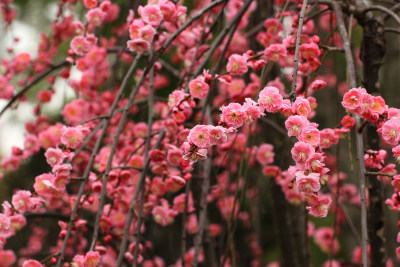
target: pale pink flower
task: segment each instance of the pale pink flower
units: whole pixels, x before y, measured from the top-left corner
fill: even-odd
[[[86,253],[84,260],[84,266],[87,267],[97,267],[100,262],[100,256],[99,252],[95,251],[90,251]]]
[[[196,214],[190,214],[187,219],[186,226],[186,228],[189,234],[193,234],[197,233],[198,229],[198,223]]]
[[[168,149],[167,156],[167,160],[170,164],[175,166],[179,166],[180,160],[181,160],[183,156],[183,152],[182,150],[175,147],[176,148],[172,148]]]
[[[327,253],[331,253],[335,254],[338,252],[339,248],[339,244],[337,238],[335,238],[333,228],[329,227],[321,227],[315,230],[314,239],[317,245],[319,245],[321,249],[322,250]]]
[[[345,115],[342,120],[341,122],[342,126],[348,129],[354,128],[353,127],[355,124],[355,119],[347,115]]]
[[[75,255],[72,260],[72,264],[71,262],[72,267],[84,267],[84,256],[82,255]]]
[[[228,138],[225,132],[225,128],[220,126],[211,126],[211,125],[207,127],[209,127],[209,131],[211,139],[210,138],[211,145],[219,145],[224,143],[227,142]]]
[[[185,179],[177,175],[173,175],[175,176],[168,177],[165,181],[165,187],[168,192],[172,192],[172,193],[176,192],[182,188],[186,183]]]
[[[306,163],[306,167],[309,171],[317,173],[320,173],[325,165],[325,164],[321,162],[325,159],[324,158],[323,154],[319,153],[314,153],[307,159]]]
[[[11,266],[16,262],[16,258],[15,253],[11,250],[2,250],[1,248],[0,253],[0,266],[6,267],[10,267]]]
[[[294,115],[295,116],[290,116],[285,122],[285,126],[288,131],[288,136],[293,136],[297,137],[301,134],[302,130],[308,126],[309,122],[304,116]]]
[[[54,176],[51,174],[44,174],[37,176],[35,179],[34,187],[35,191],[38,195],[50,195],[59,190],[53,185],[52,181],[54,180]]]
[[[312,91],[320,90],[326,87],[327,83],[324,81],[320,79],[317,79],[313,81],[309,87],[309,90],[314,90]]]
[[[228,127],[232,127],[237,128],[241,127],[244,123],[246,119],[246,115],[243,111],[241,105],[237,103],[231,103],[227,106],[222,106],[221,109],[222,113],[221,118],[221,122],[222,122],[226,123]]]
[[[97,5],[97,0],[84,0],[84,4],[87,9],[91,9],[96,7]]]
[[[189,91],[192,97],[200,99],[202,99],[206,97],[209,90],[209,84],[208,84],[204,81],[204,77],[200,76],[195,79],[191,80],[189,84]]]
[[[52,167],[56,166],[54,165],[58,165],[62,164],[66,156],[65,155],[61,149],[57,148],[48,148],[45,153],[46,160],[48,164]]]
[[[375,112],[381,115],[387,111],[388,111],[388,107],[385,103],[385,100],[380,96],[372,96],[373,98],[373,103],[371,107],[369,108],[371,109]]]
[[[332,129],[327,128],[320,131],[320,138],[319,147],[322,148],[330,148],[333,144],[337,144],[339,139],[339,137],[338,137],[333,129]]]
[[[139,29],[139,38],[141,38],[149,43],[153,41],[154,36],[156,32],[156,31],[151,25],[147,25]]]
[[[391,163],[389,164],[388,164],[378,172],[388,174],[390,175],[394,175],[397,174],[396,167],[396,165]],[[388,176],[380,175],[377,176],[378,180],[385,182],[383,183],[388,183],[392,181],[392,178]]]
[[[138,39],[131,40],[127,42],[127,48],[133,52],[140,53],[142,53],[150,49],[150,43],[140,38],[136,38]]]
[[[30,134],[27,134],[27,135],[24,142],[24,146],[25,152],[27,152],[31,155],[38,152],[40,150],[40,146],[38,138],[34,135]]]
[[[246,98],[244,103],[243,104],[242,109],[244,113],[245,111],[246,117],[246,123],[251,123],[258,119],[262,115],[262,109],[258,106],[256,102],[249,98]]]
[[[291,151],[292,155],[292,157],[295,161],[297,163],[302,164],[306,163],[306,162],[311,155],[316,152],[315,151],[314,149],[310,144],[300,141],[299,140],[294,146]]]
[[[274,155],[275,155],[273,151],[273,145],[269,144],[264,144],[260,145],[257,151],[256,156],[257,161],[262,165],[266,165],[272,163],[274,160]]]
[[[228,62],[226,68],[228,72],[232,75],[241,75],[245,74],[248,70],[247,63],[246,59],[242,56],[237,54],[234,54],[229,57]]]
[[[395,188],[395,192],[399,192],[400,190],[400,175],[397,175],[393,177],[393,181],[391,183],[394,188]]]
[[[92,9],[91,9],[87,12],[86,17],[88,21],[89,25],[95,26],[99,26],[103,23],[104,19],[105,21],[106,13],[101,10],[103,9],[98,8],[94,8]]]
[[[343,96],[343,99],[342,104],[345,109],[349,111],[354,112],[361,109],[363,110],[363,106],[362,102],[363,96],[362,92],[359,89],[353,88]]]
[[[317,146],[320,142],[320,133],[318,129],[313,127],[311,127],[309,126],[302,130],[302,131],[299,137],[299,140],[307,143],[313,146],[313,147]]]
[[[315,43],[306,43],[300,45],[300,55],[305,59],[313,58],[317,57],[321,55],[321,52],[317,44]]]
[[[144,22],[148,23],[149,24],[153,27],[157,27],[160,23],[163,18],[163,16],[160,9],[158,5],[155,5],[149,4],[144,7],[143,6],[139,6],[138,11]]]
[[[84,137],[89,133],[89,129],[80,125],[79,125],[75,127],[68,127],[64,126],[61,130],[61,139],[60,137],[61,142],[69,148],[75,149],[79,147],[83,142],[84,141]]]
[[[11,223],[10,218],[7,216],[1,213],[0,214],[0,234],[7,234],[10,229]]]
[[[135,19],[131,24],[129,28],[130,39],[134,40],[140,37],[139,34],[141,28],[144,28],[145,24],[144,24],[143,20],[139,19]]]
[[[70,46],[73,52],[77,55],[84,56],[89,50],[91,45],[90,42],[88,42],[86,38],[82,36],[75,36],[72,40],[70,44]]]
[[[284,45],[280,44],[273,44],[271,45],[265,49],[264,54],[266,58],[270,61],[279,61],[279,59],[285,57],[287,53],[286,47]]]
[[[149,154],[150,159],[154,162],[161,162],[165,160],[166,156],[165,152],[158,149],[154,149],[150,151]]]
[[[18,212],[23,213],[27,211],[31,211],[34,207],[35,206],[35,202],[33,201],[31,201],[31,192],[26,190],[19,190],[13,195],[12,199],[12,203],[14,207]]]
[[[400,162],[400,145],[398,145],[392,149],[392,152],[397,161]]]
[[[382,138],[389,144],[395,146],[399,143],[400,137],[400,120],[392,119],[390,119],[383,124],[382,129]]]
[[[308,211],[309,209],[309,214],[315,217],[320,217],[318,218],[326,217],[328,213],[329,208],[331,203],[331,198],[328,196],[319,196],[318,200],[315,204],[310,207],[307,207]],[[339,247],[337,246],[336,246],[337,248]]]
[[[206,159],[207,157],[207,149],[195,147],[188,142],[184,142],[183,146],[184,152],[184,154],[183,159],[193,161],[191,162],[195,162],[200,159]]]
[[[182,193],[174,198],[173,203],[173,209],[181,213],[184,213],[185,209],[186,194],[184,193]],[[194,212],[195,210],[193,204],[193,200],[192,193],[190,192],[187,198],[187,212],[190,213]]]
[[[267,112],[273,113],[278,112],[282,104],[283,100],[283,96],[279,93],[279,89],[275,87],[271,86],[267,86],[259,93],[259,97],[258,102],[260,106],[260,107],[265,108]]]
[[[188,137],[188,141],[200,148],[206,148],[210,146],[211,144],[211,140],[210,129],[205,125],[196,125],[195,127],[190,130]]]
[[[177,214],[177,212],[173,210],[169,209],[167,205],[163,205],[161,206],[157,206],[153,208],[152,213],[154,220],[159,224],[163,226],[165,226],[173,223],[174,222],[174,218]]]
[[[310,173],[307,175],[301,174],[296,177],[296,181],[298,189],[302,192],[308,194],[314,193],[319,191],[321,187],[320,180],[320,175],[317,173]]]
[[[39,262],[35,260],[27,260],[23,263],[22,267],[43,267],[43,265]]]
[[[311,108],[309,100],[302,97],[297,97],[292,106],[292,109],[293,113],[294,113],[301,116],[308,117],[311,112]]]
[[[365,164],[366,167],[371,168],[376,168],[380,169],[382,168],[384,163],[384,159],[386,158],[387,154],[386,150],[382,150],[376,151],[370,149],[368,150],[367,150],[364,156]]]
[[[394,108],[389,108],[388,113],[388,117],[389,121],[391,119],[400,119],[400,109]]]

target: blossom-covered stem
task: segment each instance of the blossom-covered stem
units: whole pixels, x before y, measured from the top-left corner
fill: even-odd
[[[229,32],[232,27],[240,20],[245,12],[246,12],[250,5],[253,0],[247,0],[242,6],[241,8],[235,15],[232,19],[224,28],[217,37],[205,56],[202,61],[196,69],[193,74],[194,77],[198,76],[203,70],[205,66],[218,47],[222,42],[225,37]]]
[[[208,20],[209,20],[211,14],[211,10],[209,10],[207,14],[206,21],[203,26],[199,42],[197,43],[193,57],[191,64],[188,70],[183,74],[179,83],[180,84],[182,84],[187,76],[187,81],[185,91],[187,91],[188,90],[189,82],[193,76],[193,69],[195,64],[197,60],[199,49],[201,45],[202,45],[204,41],[204,37]]]
[[[147,172],[149,167],[150,159],[148,156],[148,153],[149,149],[145,151],[145,158],[143,170],[141,173],[136,186],[132,202],[131,202],[123,234],[117,261],[116,267],[122,266],[121,265],[123,260],[127,245],[129,235],[129,231],[137,201],[141,184],[143,183]],[[153,149],[157,149],[160,144],[163,138],[164,138],[165,132],[164,127],[161,131],[159,136],[156,142],[153,147]],[[149,125],[149,129],[151,128]]]
[[[75,157],[89,144],[91,140],[101,128],[105,126],[103,125],[107,122],[104,119],[101,121],[96,126],[86,138],[82,144],[79,148],[75,150],[74,157],[73,155],[72,159],[73,161]]]
[[[204,13],[227,0],[218,0],[213,2],[212,2],[207,6],[202,9],[187,21],[172,35],[169,38],[163,45],[160,49],[156,51],[155,55],[152,58],[150,64],[151,66],[158,59],[174,40],[188,27],[196,20],[200,18]]]
[[[195,243],[194,246],[195,250],[193,260],[192,267],[197,267],[198,263],[198,258],[203,237],[204,229],[206,224],[207,206],[207,198],[210,185],[211,174],[212,164],[212,158],[208,157],[204,164],[204,177],[202,187],[201,199],[199,215],[199,229],[195,239]],[[211,123],[211,113],[210,108],[207,108],[207,113],[208,123]]]
[[[102,212],[104,200],[105,198],[109,172],[110,172],[112,160],[114,155],[120,134],[122,131],[124,123],[124,117],[127,113],[126,109],[125,109],[122,117],[117,131],[114,137],[114,139],[106,169],[104,174],[102,188],[100,195],[98,210],[96,216],[94,228],[90,250],[94,250],[97,241],[100,224],[100,220]],[[116,98],[117,102],[120,99],[127,85],[129,80],[132,76],[135,70],[141,56],[141,54],[138,54],[135,59],[130,68],[126,74],[122,82],[120,89]],[[109,117],[106,121],[109,122],[113,115],[114,110],[110,110]],[[138,86],[132,93],[132,95],[136,95]],[[106,126],[103,128],[107,128]]]
[[[364,150],[363,138],[361,133],[355,131],[356,137],[357,152],[357,156],[359,168],[360,191],[361,201],[361,227],[362,237],[362,263],[364,267],[368,266],[368,259],[367,254],[368,242],[367,219],[366,194],[365,173]],[[337,2],[333,0],[332,4],[337,20],[339,32],[342,40],[348,69],[350,86],[353,88],[357,87],[356,80],[355,67],[350,46],[350,44],[344,22],[342,10]],[[361,123],[360,121],[360,117],[356,116],[355,120],[356,130],[360,127]]]
[[[110,123],[110,120],[124,91],[129,79],[132,75],[140,58],[140,55],[137,55],[128,72],[125,76],[123,82],[111,107],[108,115],[108,119],[106,119],[102,130],[97,140],[94,148],[91,155],[83,176],[83,181],[82,181],[76,198],[77,200],[72,210],[66,234],[65,235],[59,257],[56,266],[60,267],[64,259],[65,251],[67,247],[69,238],[71,234],[72,229],[78,210],[80,203],[81,198],[85,191],[85,187],[88,181],[90,172],[96,156],[102,144],[103,139],[106,135],[106,131]],[[94,227],[96,230],[96,222]],[[97,229],[99,226],[97,224]]]
[[[16,94],[10,99],[6,105],[0,112],[0,117],[2,116],[7,109],[11,107],[14,102],[16,101],[23,95],[31,88],[35,85],[54,71],[65,66],[69,65],[69,62],[65,61],[63,61],[53,66],[43,73],[38,76],[32,81],[24,87]]]
[[[219,72],[223,62],[224,62],[225,54],[232,40],[233,36],[240,21],[238,21],[233,27],[231,31],[227,41],[222,51],[219,59],[215,67],[211,72],[210,74],[213,76],[217,73]],[[207,93],[206,98],[204,99],[200,121],[201,123],[203,120],[205,115],[206,109],[211,98],[211,96],[215,90],[217,82],[214,82],[211,88]]]
[[[182,220],[181,239],[181,254],[182,266],[185,266],[185,262],[186,244],[186,223],[188,204],[188,198],[190,190],[192,178],[186,183],[185,192],[185,196],[184,211],[182,215]]]
[[[145,193],[145,183],[142,183],[141,188],[141,190],[140,195],[141,193],[140,202],[138,218],[138,221],[136,229],[135,238],[135,242],[136,244],[134,252],[134,256],[133,260],[132,267],[136,267],[137,266],[137,262],[140,244],[141,230],[141,226],[143,218],[143,212]]]
[[[290,98],[292,103],[295,101],[296,97],[297,76],[298,69],[299,53],[300,49],[301,35],[304,17],[307,5],[307,0],[304,0],[303,2],[301,11],[299,17],[296,40],[296,44],[294,61],[293,76],[292,74],[293,79],[292,83],[291,88]]]
[[[240,177],[244,177],[243,189],[240,192],[239,186],[237,185],[235,194],[234,199],[232,211],[230,218],[228,218],[228,229],[226,247],[222,263],[223,267],[227,259],[228,250],[233,248],[229,244],[232,243],[234,233],[237,225],[237,221],[235,221],[235,215],[236,205],[240,208],[240,204],[242,203],[247,183],[247,175],[248,165],[251,155],[247,159],[246,163],[246,167],[244,170],[245,161],[245,157],[246,153],[244,152],[242,155],[238,172],[237,183]],[[251,127],[252,125],[250,124],[245,146],[244,151],[250,146],[250,141]],[[232,257],[234,257],[234,248],[232,252]]]
[[[151,130],[153,122],[154,110],[154,66],[152,66],[149,73],[149,91],[148,114],[148,129],[146,141],[145,152],[148,158],[148,152],[150,149],[151,138],[152,132]],[[136,241],[135,239],[136,244],[134,253],[133,264],[132,266],[135,267],[137,266],[137,262],[139,249],[140,239],[140,233],[141,225],[143,217],[143,209],[145,190],[145,184],[146,183],[142,182],[141,187],[141,195],[139,213],[138,218],[138,222],[136,228]],[[154,48],[154,44],[153,43],[150,51],[151,55]],[[126,225],[129,230],[130,224]]]

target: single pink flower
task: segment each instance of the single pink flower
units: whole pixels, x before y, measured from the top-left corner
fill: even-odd
[[[257,151],[256,156],[257,161],[262,165],[266,165],[271,163],[274,161],[274,157],[275,153],[273,151],[273,145],[269,144],[264,144],[260,145]]]
[[[189,84],[189,91],[192,97],[200,99],[202,99],[206,97],[209,90],[209,85],[205,82],[203,77],[201,76],[200,76],[195,79],[191,80]]]
[[[131,40],[127,42],[127,48],[133,52],[142,53],[149,50],[150,48],[150,43],[140,38],[136,38],[138,39]]]
[[[297,186],[301,192],[308,194],[314,193],[319,191],[321,187],[320,180],[320,175],[317,173],[309,173],[308,175],[304,175],[304,174],[296,176],[296,180]]]
[[[273,44],[271,45],[265,49],[264,54],[266,58],[270,61],[279,61],[279,59],[285,57],[287,53],[286,47],[284,45],[280,44]]]
[[[163,18],[163,16],[160,9],[158,5],[149,4],[144,7],[143,6],[139,6],[138,11],[144,22],[148,23],[149,24],[153,27],[157,27],[160,23]]]
[[[313,147],[317,146],[320,142],[320,132],[318,129],[309,126],[302,130],[302,131],[299,137],[299,140],[309,144],[313,146]]]
[[[382,138],[389,144],[394,146],[398,144],[400,139],[400,120],[394,119],[390,119],[383,124],[382,129]]]
[[[300,141],[299,140],[294,146],[291,151],[292,155],[292,157],[295,161],[297,163],[302,164],[306,163],[306,162],[311,155],[316,152],[315,151],[314,149],[310,144]]]
[[[279,93],[279,89],[275,87],[271,86],[267,86],[260,92],[258,102],[260,106],[260,107],[265,108],[266,111],[272,113],[278,112],[281,106],[283,101],[283,96]]]
[[[248,70],[247,63],[246,59],[242,56],[237,54],[234,54],[229,57],[228,62],[226,68],[228,72],[232,75],[241,75],[245,74]]]
[[[227,106],[222,106],[221,109],[222,113],[221,118],[221,122],[225,123],[230,127],[238,128],[242,126],[244,123],[246,119],[246,114],[244,113],[241,105],[237,103],[231,103]]]
[[[70,46],[73,52],[77,55],[84,56],[89,50],[91,45],[84,36],[77,36],[73,38],[70,44]]]
[[[210,146],[211,144],[211,140],[210,129],[205,125],[196,125],[195,127],[190,130],[188,137],[188,141],[200,148],[206,148]]]
[[[302,130],[308,126],[309,122],[304,116],[294,115],[295,116],[290,116],[285,122],[285,126],[288,131],[288,136],[293,136],[297,137],[301,134]]]

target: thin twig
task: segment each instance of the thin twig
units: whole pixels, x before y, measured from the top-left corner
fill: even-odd
[[[299,17],[297,34],[296,39],[296,44],[294,62],[293,74],[292,75],[293,81],[292,81],[290,97],[292,103],[294,102],[296,98],[297,74],[298,70],[299,52],[301,39],[301,35],[304,17],[307,5],[307,0],[304,0],[303,2],[301,11]]]
[[[400,25],[400,17],[395,13],[391,10],[385,7],[378,5],[372,5],[374,6],[370,6],[364,9],[363,12],[366,13],[366,12],[376,10],[384,12],[391,17]]]
[[[63,61],[55,65],[50,68],[45,72],[36,77],[36,78],[27,85],[20,90],[17,94],[12,97],[12,98],[0,112],[0,118],[4,113],[5,111],[12,106],[12,104],[16,101],[31,88],[44,78],[54,71],[69,64],[69,62],[65,61]]]
[[[360,190],[361,202],[361,219],[362,241],[362,262],[364,267],[368,266],[367,247],[368,247],[367,214],[366,200],[366,196],[365,173],[364,150],[364,146],[363,141],[362,134],[356,131],[356,139],[357,151],[359,170]],[[342,11],[339,5],[336,1],[332,1],[332,6],[336,15],[339,32],[343,43],[343,47],[345,51],[345,56],[347,64],[349,76],[349,82],[351,87],[354,88],[357,86],[354,62],[346,29],[344,22],[343,15]],[[361,126],[360,118],[356,115],[356,130]]]
[[[125,76],[124,81],[121,86],[113,103],[110,109],[108,119],[104,120],[105,122],[102,130],[97,140],[86,168],[83,176],[83,180],[81,184],[76,198],[77,200],[73,208],[67,230],[60,253],[60,256],[57,263],[56,267],[60,267],[64,259],[65,251],[67,247],[69,237],[70,237],[73,225],[76,219],[76,217],[80,203],[81,198],[85,190],[85,187],[88,181],[90,172],[96,156],[102,144],[102,142],[106,134],[106,130],[111,122],[110,118],[111,118],[124,91],[126,87],[128,79],[130,78],[140,58],[140,55],[137,55],[136,59],[132,64],[130,70]]]

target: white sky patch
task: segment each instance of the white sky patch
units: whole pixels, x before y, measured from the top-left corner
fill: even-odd
[[[37,54],[39,38],[39,34],[34,27],[28,24],[17,20],[12,23],[11,28],[6,31],[4,35],[0,35],[0,58],[10,58],[11,56],[7,52],[7,48],[13,48],[15,54],[23,52],[28,52],[31,56],[31,58],[36,58]],[[15,37],[19,37],[19,42],[15,43],[13,40]],[[1,26],[4,30],[4,25],[0,25]]]

